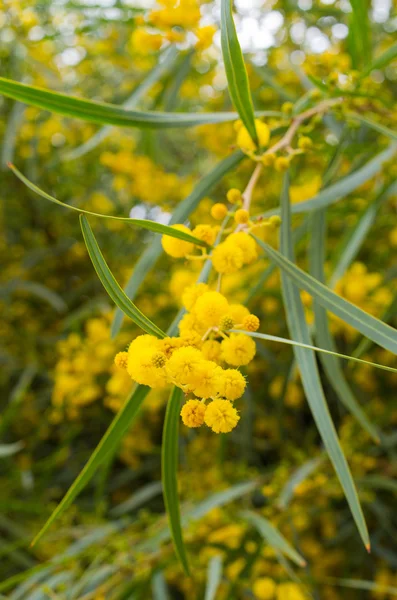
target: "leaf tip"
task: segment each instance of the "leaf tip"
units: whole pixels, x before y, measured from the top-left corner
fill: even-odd
[[[371,554],[371,546],[369,541],[366,545],[365,543],[365,547],[368,554]]]

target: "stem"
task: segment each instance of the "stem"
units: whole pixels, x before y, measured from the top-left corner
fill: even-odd
[[[249,211],[252,198],[252,195],[259,178],[263,168],[263,165],[260,163],[258,163],[254,170],[245,190],[242,195],[243,199],[243,208]]]

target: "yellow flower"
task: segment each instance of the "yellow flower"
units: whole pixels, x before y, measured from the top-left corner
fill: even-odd
[[[138,383],[155,388],[166,386],[166,378],[164,366],[157,367],[153,362],[153,358],[159,351],[155,348],[140,349],[139,352],[131,351],[132,343],[128,353],[128,361],[127,370],[132,379]]]
[[[204,419],[207,426],[211,428],[216,433],[227,433],[234,429],[238,422],[240,417],[238,415],[237,411],[228,400],[215,399],[209,404],[207,406]]]
[[[199,427],[203,424],[204,420],[204,416],[206,411],[206,407],[204,403],[198,400],[188,400],[183,406],[180,414],[182,418],[183,423],[190,428],[194,428]]]
[[[183,240],[166,235],[162,235],[162,245],[165,252],[169,255],[174,258],[181,258],[192,252],[194,247],[192,243],[184,241]],[[181,224],[171,226],[175,229],[189,234],[193,233],[187,227]]]
[[[203,360],[201,352],[196,348],[189,346],[177,349],[172,355],[167,364],[167,375],[178,385],[185,385],[191,383],[192,379],[194,379],[194,374],[200,362]]]
[[[263,577],[256,580],[253,585],[253,592],[255,596],[258,600],[273,600],[276,590],[276,586],[275,582],[271,579],[267,577]]]
[[[295,583],[291,583],[283,583],[278,586],[277,591],[277,600],[306,600],[306,595],[302,591],[299,585]]]
[[[221,353],[221,345],[218,341],[214,340],[206,340],[201,347],[201,351],[205,359],[216,362],[219,361]]]
[[[214,250],[211,255],[213,267],[218,273],[225,274],[229,274],[234,273],[241,269],[244,263],[244,256],[242,250],[238,247],[227,243],[227,242],[220,243]]]
[[[244,224],[248,223],[249,219],[249,212],[245,209],[241,208],[236,211],[234,215],[234,219],[237,224]]]
[[[227,200],[232,204],[237,204],[242,201],[242,194],[240,190],[235,188],[230,188],[232,189],[229,189],[226,196],[227,196]]]
[[[208,398],[214,396],[219,392],[222,370],[217,364],[211,361],[203,360],[198,365],[194,372],[194,376],[192,377],[190,387],[196,396],[203,398]]]
[[[258,317],[256,315],[250,314],[244,318],[242,325],[244,330],[254,332],[258,330],[260,325],[260,321]]]
[[[197,299],[204,293],[208,291],[208,285],[204,283],[199,283],[199,284],[188,286],[184,291],[182,295],[182,301],[183,305],[188,311],[192,310],[195,304]]]
[[[248,264],[254,261],[257,257],[257,248],[255,240],[246,232],[241,231],[234,233],[230,234],[226,239],[224,243],[229,245],[235,249],[238,248],[242,251],[244,264]]]
[[[248,309],[243,305],[241,304],[230,304],[228,314],[232,317],[235,323],[238,324],[243,323],[244,318],[245,318],[250,314]]]
[[[212,207],[210,212],[212,217],[217,220],[221,220],[224,219],[227,214],[227,207],[223,204],[219,203],[215,203]]]
[[[116,366],[122,369],[126,369],[127,368],[128,358],[128,353],[126,352],[120,352],[114,357],[114,362]]]
[[[246,382],[244,377],[238,370],[234,369],[227,369],[222,371],[220,379],[221,383],[221,395],[232,401],[242,396],[244,392],[246,386]]]
[[[194,312],[198,320],[207,328],[217,326],[222,316],[228,312],[229,305],[227,300],[221,293],[213,291],[209,291],[200,296],[196,302],[194,309]]]
[[[237,135],[237,144],[243,151],[254,152],[257,148],[256,144],[255,144],[247,130],[244,126],[240,126],[238,130]],[[255,126],[259,143],[259,147],[264,147],[268,145],[270,138],[270,129],[266,124],[259,120],[255,118]]]
[[[196,226],[192,232],[192,235],[203,241],[204,241],[210,245],[214,243],[216,238],[217,232],[216,228],[210,225],[205,224],[201,224]]]
[[[221,342],[222,352],[222,358],[229,364],[233,366],[240,366],[247,365],[254,358],[256,351],[256,347],[253,339],[243,334],[234,334],[232,333],[229,338],[225,339]]]

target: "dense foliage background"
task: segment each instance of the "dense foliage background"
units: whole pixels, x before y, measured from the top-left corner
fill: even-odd
[[[0,308],[1,312],[0,483],[0,593],[13,599],[246,599],[270,600],[391,598],[397,596],[396,443],[396,373],[342,360],[333,372],[317,357],[326,398],[356,485],[371,538],[371,554],[364,547],[306,401],[291,346],[257,339],[257,356],[244,371],[249,385],[239,405],[240,423],[230,434],[215,435],[211,430],[180,428],[178,484],[183,528],[192,577],[184,575],[172,546],[161,491],[161,432],[169,389],[151,390],[134,423],[73,504],[33,548],[29,544],[76,479],[131,390],[131,377],[114,366],[113,357],[142,332],[130,319],[114,321],[115,308],[98,279],[85,248],[77,214],[38,197],[6,167],[12,161],[28,179],[61,201],[92,212],[149,219],[165,224],[183,200],[190,197],[190,211],[183,220],[192,226],[215,223],[209,211],[215,202],[224,202],[230,188],[244,189],[256,165],[238,149],[233,121],[172,129],[105,127],[0,97],[1,169]],[[275,112],[264,119],[277,141],[291,118],[325,99],[344,98],[331,114],[301,123],[302,152],[294,154],[289,170],[291,206],[319,197],[320,189],[330,187],[324,267],[327,282],[340,296],[395,327],[397,241],[395,167],[396,5],[385,0],[243,0],[235,2],[235,21],[246,64],[255,110]],[[220,45],[220,2],[199,0],[161,0],[158,4],[128,0],[42,0],[35,2],[0,0],[0,76],[72,95],[147,111],[216,112],[232,110]],[[124,222],[90,217],[89,222],[114,274],[143,313],[165,331],[182,306],[182,291],[198,279],[202,264],[161,254],[159,236]],[[278,271],[262,251],[259,261],[224,279],[223,293],[259,316],[263,333],[289,338]],[[365,338],[342,319],[330,315],[330,329],[338,352],[396,368],[395,356]],[[252,214],[256,216],[279,206],[285,165],[266,164],[253,193]],[[293,237],[300,268],[310,270],[310,242],[317,226],[312,208],[292,215]],[[311,295],[300,293],[312,332],[316,333]],[[287,550],[270,536],[262,529],[270,522],[288,541]],[[264,236],[269,245],[278,248],[277,229]]]

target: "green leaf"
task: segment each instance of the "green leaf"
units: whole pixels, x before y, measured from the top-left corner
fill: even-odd
[[[143,402],[150,389],[145,386],[137,386],[133,391],[124,405],[114,419],[85,466],[64,497],[33,541],[32,545],[36,544],[54,522],[71,504],[88,483],[98,468],[118,444],[136,417]]]
[[[377,429],[370,421],[367,417],[357,401],[348,383],[335,355],[328,354],[319,356],[329,382],[340,400],[345,406],[355,417],[377,444],[381,440]],[[324,283],[325,277],[324,271],[325,255],[326,225],[326,210],[321,210],[313,213],[312,218],[311,239],[309,257],[310,271],[313,277]],[[315,335],[317,343],[322,347],[335,353],[335,344],[330,332],[329,328],[327,312],[318,302],[314,301],[313,307],[315,318]]]
[[[85,216],[81,214],[80,219],[81,227],[85,243],[92,262],[100,280],[106,291],[115,304],[142,329],[149,334],[161,338],[165,337],[165,333],[160,329],[145,316],[125,294],[115,279],[108,266],[100,250],[90,226]]]
[[[189,234],[177,230],[169,226],[163,225],[150,220],[142,219],[135,219],[128,217],[120,217],[93,212],[72,206],[60,201],[43,191],[29,180],[13,165],[9,163],[9,167],[20,180],[31,190],[43,198],[70,210],[77,212],[80,214],[85,214],[101,218],[127,222],[132,225],[163,235],[165,235],[193,243],[196,245],[209,248],[208,244]]]
[[[183,395],[181,388],[174,387],[172,391],[167,405],[164,423],[162,443],[162,479],[164,500],[169,522],[170,529],[175,551],[182,565],[186,575],[190,576],[188,560],[183,539],[179,504],[177,478],[179,439],[179,429],[181,402]]]
[[[255,338],[275,342],[283,343],[285,344],[308,349],[324,354],[355,362],[359,362],[376,368],[390,372],[397,373],[397,369],[389,366],[360,359],[354,356],[342,354],[332,350],[321,347],[303,343],[294,340],[257,332],[244,331],[243,334]],[[241,333],[241,330],[233,330],[232,328],[231,333]]]
[[[269,521],[262,516],[258,515],[254,512],[246,510],[240,513],[242,518],[243,518],[256,528],[261,535],[271,547],[278,551],[279,551],[300,567],[304,567],[306,563],[305,559],[297,552],[281,534]]]
[[[369,17],[369,5],[368,0],[350,0],[352,11],[350,15],[349,24],[348,46],[352,59],[352,65],[356,70],[361,66],[366,65],[370,62],[372,51],[371,28]]]
[[[160,570],[152,576],[152,596],[153,600],[169,600],[169,597],[167,584],[163,574]]]
[[[335,183],[323,189],[314,198],[298,203],[291,205],[291,212],[295,214],[299,213],[308,212],[329,206],[338,202],[359,187],[374,177],[382,168],[385,162],[392,158],[397,150],[397,144],[391,144],[390,146],[361,167]],[[267,211],[260,216],[266,218],[276,214],[280,214],[280,208]]]
[[[245,157],[241,151],[237,151],[223,160],[211,171],[201,179],[188,197],[176,206],[171,218],[170,224],[183,223],[197,207],[201,199],[208,195],[215,185],[230,171],[236,168]],[[126,295],[133,300],[146,276],[158,259],[162,252],[162,248],[160,240],[154,240],[152,244],[148,247],[136,263],[131,276],[125,288]],[[123,312],[117,308],[112,325],[111,332],[112,337],[116,336],[121,327],[123,319]]]
[[[253,141],[258,143],[252,99],[249,86],[249,81],[232,14],[232,0],[221,0],[221,41],[222,51],[229,91],[232,101],[242,121]]]
[[[128,110],[115,105],[91,101],[29,85],[0,77],[0,94],[18,101],[55,113],[99,124],[112,125],[127,127],[167,129],[168,128],[181,128],[232,121],[237,118],[236,113],[229,112],[209,113],[181,113],[149,112]],[[270,111],[263,111],[257,114],[264,116],[280,116],[280,112]]]
[[[384,52],[374,59],[361,73],[360,78],[366,77],[370,72],[377,69],[381,69],[385,67],[397,57],[397,43],[395,43],[384,51]]]
[[[384,597],[387,595],[397,596],[397,587],[390,586],[370,581],[360,580],[354,579],[332,578],[327,578],[325,582],[328,585],[334,585],[340,587],[344,587],[352,589],[370,591],[380,594]]]
[[[216,600],[217,593],[219,586],[221,582],[222,572],[222,555],[214,555],[210,560],[208,565],[207,574],[207,583],[206,587],[204,600]]]
[[[163,53],[161,57],[161,61],[150,71],[144,79],[133,91],[129,98],[123,103],[122,108],[127,109],[135,108],[145,94],[156,82],[160,80],[163,74],[168,71],[178,55],[178,50],[173,46],[169,46]],[[64,160],[72,160],[79,158],[99,145],[102,141],[108,137],[112,130],[112,126],[105,126],[98,131],[90,138],[81,145],[65,155]]]
[[[132,512],[162,492],[162,484],[158,481],[154,481],[142,487],[135,492],[126,500],[116,506],[109,511],[109,515],[112,517],[118,517],[128,512]]]
[[[362,123],[395,141],[397,141],[397,132],[390,129],[379,123],[361,115],[357,113],[349,112],[348,111],[347,116],[358,121]]]
[[[286,482],[277,500],[277,505],[280,509],[285,510],[293,497],[296,487],[310,476],[323,462],[323,457],[317,457],[306,462],[297,469]]]
[[[67,306],[62,297],[46,286],[40,283],[33,281],[16,279],[10,282],[9,286],[12,291],[24,291],[46,302],[59,313],[63,313],[67,310]]]
[[[18,442],[7,444],[0,444],[0,458],[3,458],[11,456],[17,453],[22,450],[25,446],[24,442],[19,441]]]
[[[322,306],[340,318],[367,337],[384,348],[394,353],[397,353],[397,331],[388,325],[362,310],[336,294],[323,284],[299,268],[284,256],[267,244],[256,238],[257,242],[265,251],[270,258],[297,287],[306,291]],[[311,343],[301,339],[305,343]],[[297,341],[301,338],[295,337]]]
[[[324,394],[315,357],[313,351],[303,348],[294,348],[294,352],[299,369],[305,394],[318,429],[330,459],[334,467],[344,492],[365,547],[369,550],[369,536],[355,486],[345,457],[337,436]],[[281,274],[283,295],[288,327],[292,338],[306,344],[311,344],[309,330],[306,322],[303,304],[297,286],[298,282],[288,276],[290,271],[283,268]],[[288,175],[286,175],[282,195],[282,216],[280,246],[282,253],[287,256],[289,260],[277,252],[278,256],[299,271],[291,261],[295,258],[292,243]]]

